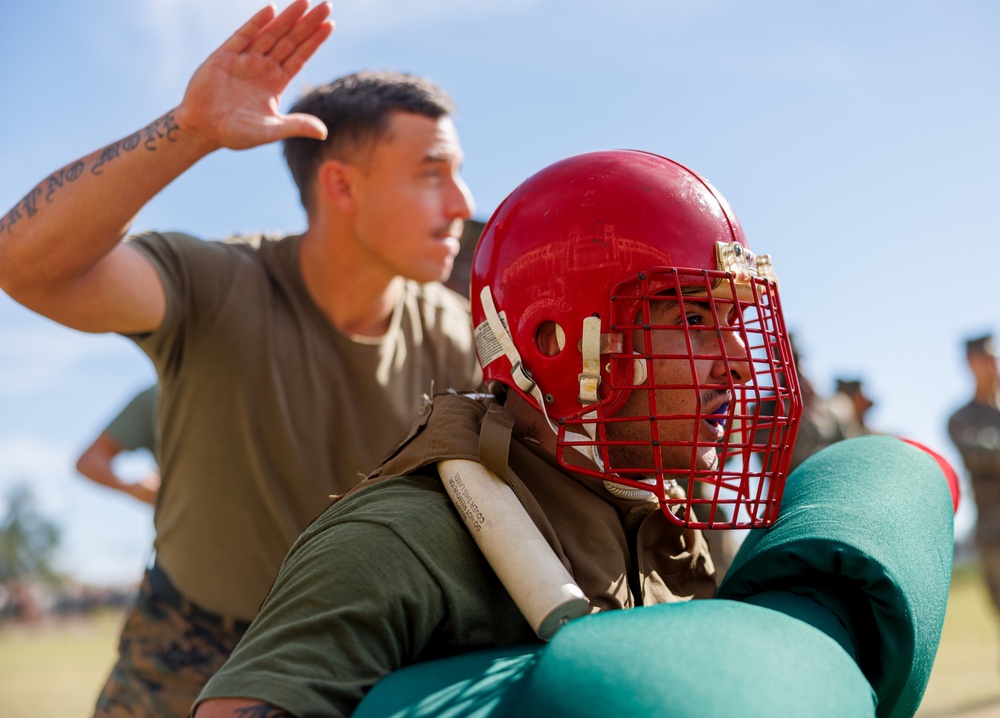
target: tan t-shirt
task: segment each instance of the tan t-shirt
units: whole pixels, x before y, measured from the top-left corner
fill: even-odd
[[[967,469],[973,491],[978,516],[975,529],[977,541],[981,544],[1000,545],[1000,408],[994,405],[971,401],[951,415],[948,422],[949,434]]]
[[[288,548],[306,525],[328,506],[330,494],[344,493],[382,460],[404,435],[421,408],[422,396],[450,388],[473,389],[481,377],[474,355],[467,301],[441,285],[408,283],[385,336],[377,340],[357,341],[337,331],[308,296],[297,262],[301,236],[208,242],[186,235],[148,233],[129,240],[152,260],[166,287],[167,309],[164,325],[154,334],[133,338],[155,363],[162,387],[160,408],[162,485],[154,515],[156,558],[183,594],[206,610],[250,620],[256,613]]]

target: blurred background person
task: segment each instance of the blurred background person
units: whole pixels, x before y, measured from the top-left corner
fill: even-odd
[[[838,418],[844,438],[851,438],[875,433],[867,426],[866,415],[875,403],[865,392],[862,379],[854,379],[836,378],[835,394],[830,398],[829,405]]]
[[[154,506],[160,485],[159,469],[152,470],[138,480],[125,478],[115,467],[115,459],[124,452],[132,452],[144,449],[149,451],[158,464],[158,437],[156,418],[159,390],[158,384],[154,384],[137,394],[99,434],[77,459],[76,468],[79,473],[96,483],[127,494],[150,505]]]
[[[793,332],[790,339],[802,397],[803,407],[799,431],[793,451],[789,467],[789,473],[811,455],[837,441],[847,438],[838,414],[832,409],[830,399],[818,393],[812,380],[804,367],[800,344]]]
[[[995,609],[1000,613],[1000,380],[992,333],[966,340],[966,357],[974,383],[974,393],[970,401],[951,415],[948,422],[948,432],[962,458],[968,473],[978,514],[973,538],[981,563],[984,579]]]

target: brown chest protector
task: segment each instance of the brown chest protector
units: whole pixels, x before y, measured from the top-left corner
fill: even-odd
[[[458,394],[442,394],[428,405],[406,439],[375,472],[345,496],[375,482],[421,472],[443,460],[461,459],[480,463],[505,481],[556,558],[586,595],[592,612],[715,596],[715,570],[702,532],[678,528],[665,519],[655,502],[624,501],[609,495],[597,481],[567,472],[529,442],[513,435],[513,417],[498,404]]]

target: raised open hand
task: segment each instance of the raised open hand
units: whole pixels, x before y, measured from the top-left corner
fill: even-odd
[[[278,110],[281,96],[290,81],[332,32],[334,25],[330,19],[331,5],[323,2],[309,10],[309,0],[294,0],[279,16],[273,4],[261,10],[207,59],[193,75],[180,106],[175,110],[175,118],[182,131],[193,134],[210,148],[244,149],[294,136],[324,139],[328,130],[318,118],[304,114],[281,115]]]

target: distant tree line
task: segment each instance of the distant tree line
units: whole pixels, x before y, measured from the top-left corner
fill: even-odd
[[[0,615],[7,614],[17,616],[27,607],[20,605],[28,598],[27,588],[34,583],[58,583],[62,578],[52,564],[61,539],[59,528],[51,521],[38,512],[31,489],[26,483],[14,487],[7,493],[0,522],[0,585],[2,589],[0,599]]]

